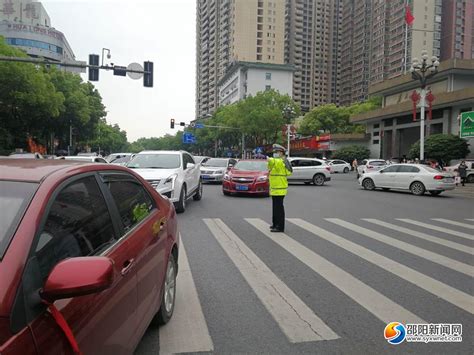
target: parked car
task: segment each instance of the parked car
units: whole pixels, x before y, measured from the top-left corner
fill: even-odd
[[[289,183],[292,182],[303,182],[307,184],[313,183],[314,185],[321,186],[326,182],[331,180],[331,168],[326,162],[326,161],[314,158],[304,158],[290,157],[288,159],[292,166],[293,170],[292,175],[287,178]]]
[[[267,165],[267,160],[256,159],[250,160],[241,160],[236,163],[235,166],[231,167],[224,176],[222,187],[223,194],[227,195],[239,193],[268,196],[269,194],[269,183]]]
[[[210,158],[201,164],[201,169],[200,167],[201,174],[201,178],[203,182],[222,182],[224,176],[228,169],[236,164],[238,160],[231,158]]]
[[[466,176],[466,181],[469,183],[474,183],[474,160],[470,159],[466,159],[464,160],[465,162],[467,167]],[[453,173],[457,172],[459,165],[462,160],[458,160],[454,162],[449,166],[446,167],[442,170]]]
[[[415,195],[423,195],[427,190],[433,195],[438,195],[447,190],[451,190],[455,188],[455,181],[454,177],[451,173],[441,172],[428,166],[417,164],[393,164],[378,171],[367,172],[360,176],[359,182],[362,187],[367,190],[373,190],[377,188],[381,188],[385,190],[395,189],[400,190],[409,190]]]
[[[193,156],[194,159],[196,164],[201,164],[210,159],[210,157],[204,156]]]
[[[383,168],[387,165],[387,161],[380,159],[364,159],[361,163],[357,168],[357,178],[358,178],[363,174],[370,172],[377,171]]]
[[[341,160],[329,160],[328,163],[332,169],[331,173],[332,172],[337,173],[348,173],[351,169],[351,164],[348,163],[348,162]]]
[[[167,197],[175,204],[176,211],[180,213],[184,212],[186,207],[186,202],[191,196],[195,200],[201,200],[203,191],[201,182],[199,165],[196,164],[193,158],[188,152],[182,151],[144,151],[137,154],[127,165],[127,167],[133,169],[152,185],[158,192]]]
[[[104,158],[96,156],[66,156],[64,157],[59,158],[61,159],[70,160],[86,162],[93,163],[99,163],[108,164],[108,163]]]
[[[58,310],[72,331],[72,337],[77,341],[80,352],[84,354],[132,354],[151,321],[166,323],[173,314],[176,291],[175,284],[178,267],[178,243],[176,213],[171,203],[160,195],[137,174],[123,167],[106,164],[81,164],[75,161],[61,160],[32,160],[0,159],[0,206],[8,206],[8,214],[3,211],[0,223],[0,354],[72,354],[72,346],[53,310]]]
[[[39,153],[20,152],[14,152],[9,155],[10,158],[19,159],[44,159],[44,157]]]
[[[135,155],[134,153],[115,153],[111,154],[105,158],[109,163],[114,164],[125,166]]]

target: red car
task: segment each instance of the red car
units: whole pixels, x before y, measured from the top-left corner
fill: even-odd
[[[176,291],[175,284],[178,267],[178,247],[176,214],[173,205],[159,194],[138,175],[126,168],[114,165],[92,164],[63,160],[0,159],[0,205],[1,209],[0,228],[0,354],[60,354],[78,352],[85,354],[132,354],[152,320],[165,324],[173,314]]]
[[[254,159],[255,160],[241,160],[234,166],[228,170],[224,176],[223,185],[222,184],[224,196],[233,193],[239,193],[263,195],[268,196],[269,194],[269,185],[267,165],[267,161]]]

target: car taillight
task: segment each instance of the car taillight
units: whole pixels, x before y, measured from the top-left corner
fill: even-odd
[[[326,170],[330,172],[331,171],[331,167],[325,167]]]
[[[434,178],[436,180],[442,180],[444,177],[445,176],[439,175],[435,175]]]
[[[368,165],[367,164],[367,169],[371,169],[375,167]]]

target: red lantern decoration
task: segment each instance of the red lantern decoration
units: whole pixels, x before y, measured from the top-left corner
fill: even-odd
[[[430,90],[426,96],[426,100],[428,101],[429,109],[428,114],[429,120],[432,120],[432,104],[435,98],[435,97]]]
[[[413,121],[416,121],[416,113],[417,105],[421,97],[419,93],[415,90],[414,90],[410,96],[411,99],[413,103]]]

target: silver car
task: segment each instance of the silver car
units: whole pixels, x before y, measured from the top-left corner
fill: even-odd
[[[314,158],[304,158],[290,157],[288,159],[292,166],[293,170],[292,175],[287,178],[289,182],[303,182],[306,184],[312,183],[317,186],[322,186],[326,182],[331,180],[330,171],[331,173],[331,168],[326,162],[326,161]]]
[[[236,164],[238,160],[231,158],[210,158],[201,164],[201,169],[200,167],[201,174],[201,178],[203,182],[222,182],[225,174],[228,169]]]
[[[393,164],[378,171],[374,171],[361,175],[359,179],[360,185],[366,190],[373,190],[377,188],[381,188],[385,190],[395,189],[400,190],[409,190],[415,195],[423,195],[427,190],[433,195],[438,195],[446,190],[451,190],[455,188],[455,180],[453,174],[439,171],[428,166],[417,164]]]

